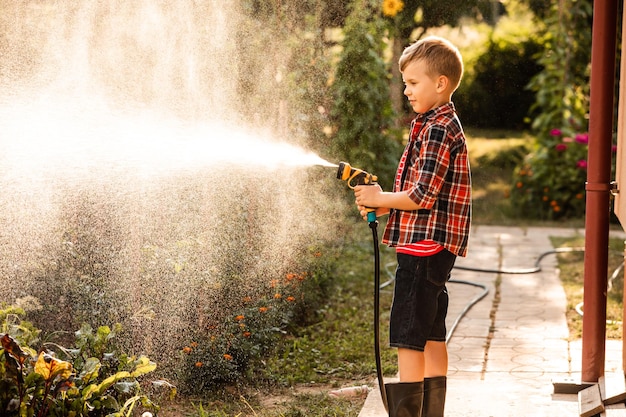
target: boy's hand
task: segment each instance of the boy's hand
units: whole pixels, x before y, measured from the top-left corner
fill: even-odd
[[[368,221],[368,214],[371,209],[369,209],[364,206],[360,206],[357,204],[358,209],[360,214],[364,220]],[[375,209],[376,215],[376,217],[379,217],[388,214],[390,210],[387,208],[377,208]]]
[[[376,201],[376,197],[382,193],[382,188],[377,184],[373,185],[366,185],[356,186],[354,190],[356,198],[355,202],[358,208],[360,214],[364,220],[367,220],[367,215],[371,208],[376,208],[376,216],[379,217],[389,213],[389,208],[377,207]]]
[[[372,185],[359,185],[354,188],[354,191],[356,199],[356,205],[366,207],[376,208],[380,206],[379,202],[379,198],[383,191],[379,184],[374,184]]]

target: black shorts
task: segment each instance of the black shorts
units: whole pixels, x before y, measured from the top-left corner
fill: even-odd
[[[435,255],[423,257],[414,256],[398,253],[397,258],[398,262],[390,322],[390,346],[423,351],[427,340],[445,342],[446,338],[446,326],[445,321],[448,308],[448,294],[445,283],[450,279],[450,274],[457,256],[444,249]]]

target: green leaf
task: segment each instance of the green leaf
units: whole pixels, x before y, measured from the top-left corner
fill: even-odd
[[[85,362],[82,370],[79,375],[79,379],[84,382],[82,383],[87,383],[92,380],[97,378],[102,365],[101,365],[100,361],[96,358],[88,358]]]

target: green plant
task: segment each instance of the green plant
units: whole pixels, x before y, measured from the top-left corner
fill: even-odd
[[[560,130],[555,129],[552,133],[552,142],[544,141],[544,145],[537,148],[525,158],[522,164],[515,169],[513,177],[513,185],[511,191],[512,207],[518,216],[548,220],[571,217],[581,217],[584,212],[584,185],[586,177],[586,170],[587,134],[576,135],[577,141],[570,136],[564,136]]]
[[[591,48],[591,30],[592,2],[588,0],[567,0],[554,3],[545,19],[544,52],[538,56],[538,63],[544,68],[530,81],[529,88],[536,93],[536,100],[532,110],[537,114],[532,123],[532,127],[540,137],[549,137],[549,132],[556,126],[566,126],[572,124],[582,124],[588,111],[589,83]]]
[[[583,217],[585,210],[585,183],[587,175],[587,152],[589,137],[587,133],[573,133],[572,129],[565,130],[553,129],[549,137],[542,140],[542,146],[538,147],[524,159],[523,163],[515,169],[513,177],[513,184],[511,192],[512,206],[518,215],[522,217],[551,220]]]
[[[584,263],[584,253],[579,251],[561,253],[557,254],[558,267],[560,271],[559,275],[562,282],[567,300],[567,308],[566,315],[571,339],[580,339],[582,335],[582,316],[578,311],[584,312]],[[607,339],[622,339],[622,334],[624,275],[623,270],[619,274],[619,266],[623,262],[624,242],[622,238],[610,237],[608,242],[607,303],[606,316],[607,320],[606,335]],[[582,248],[586,245],[584,236],[576,236],[572,237],[550,237],[554,247],[575,247]]]
[[[316,319],[315,313],[325,298],[335,257],[332,248],[327,248],[323,257],[321,248],[312,247],[308,256],[309,260],[301,265],[305,268],[299,272],[291,272],[267,282],[263,292],[243,296],[239,301],[239,308],[229,310],[230,314],[214,315],[205,328],[198,329],[187,344],[181,350],[181,387],[184,392],[197,394],[211,390],[216,391],[225,385],[241,382],[253,384],[272,378],[262,370],[266,365],[266,361],[281,344],[282,338],[287,338],[300,327]]]
[[[519,129],[526,127],[530,109],[534,100],[534,94],[526,88],[532,77],[539,72],[541,67],[535,62],[535,57],[541,47],[536,38],[528,34],[518,34],[517,36],[499,37],[492,36],[488,41],[486,50],[477,60],[472,68],[468,69],[466,78],[455,95],[454,99],[464,124],[475,127]]]
[[[354,0],[351,4],[352,10],[344,28],[345,37],[342,43],[343,47],[332,87],[335,99],[335,105],[331,113],[336,131],[333,142],[333,151],[335,155],[355,165],[372,172],[376,172],[383,186],[390,187],[401,151],[397,134],[392,130],[394,113],[390,101],[388,68],[383,59],[385,24],[378,12],[378,3],[370,0]]]
[[[8,333],[1,334],[2,356],[0,363],[0,415],[8,417],[21,417],[68,416],[79,417],[104,416],[115,417],[130,416],[135,408],[157,411],[159,407],[143,394],[139,380],[140,377],[155,370],[157,365],[144,356],[129,356],[112,350],[116,332],[104,325],[95,331],[89,326],[83,326],[76,334],[76,348],[66,348],[54,343],[43,343],[38,351],[28,346],[24,341],[33,340],[32,335],[36,333],[28,321],[16,322],[16,316],[22,316],[24,312],[10,307],[0,310],[3,329],[13,329],[15,338]]]

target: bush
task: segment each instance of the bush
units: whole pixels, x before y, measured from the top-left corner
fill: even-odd
[[[181,391],[187,394],[199,394],[210,390],[217,391],[225,385],[244,382],[253,385],[276,377],[264,373],[264,361],[282,347],[281,340],[294,334],[298,328],[316,320],[320,306],[326,298],[335,259],[332,248],[327,247],[323,254],[321,249],[311,247],[309,263],[299,272],[291,272],[271,280],[267,284],[264,291],[253,296],[244,296],[240,301],[240,308],[230,310],[218,320],[214,320],[206,329],[197,329],[194,336],[181,350],[180,355],[182,367],[180,371]]]
[[[521,129],[527,126],[529,111],[535,100],[534,93],[526,88],[532,78],[540,71],[541,67],[535,61],[535,55],[542,49],[535,37],[522,40],[491,39],[485,52],[480,56],[472,69],[468,71],[466,80],[455,94],[455,101],[461,118],[466,125],[476,127],[515,129]]]
[[[568,218],[581,218],[585,212],[585,184],[587,177],[587,151],[589,138],[587,133],[575,133],[566,130],[554,129],[551,133],[534,152],[528,155],[520,166],[515,169],[511,194],[513,210],[521,217],[552,220]]]

